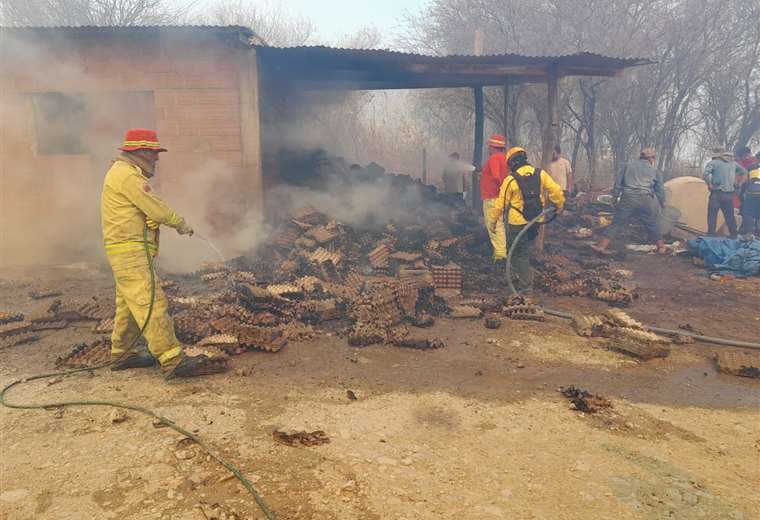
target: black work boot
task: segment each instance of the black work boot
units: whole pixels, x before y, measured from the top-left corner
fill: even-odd
[[[155,358],[148,352],[139,352],[131,351],[124,357],[111,366],[111,371],[117,371],[135,368],[145,368],[154,366],[156,362]]]
[[[165,371],[164,375],[166,379],[171,379],[177,377],[193,377],[224,372],[228,370],[227,358],[215,358],[204,355],[189,356],[182,354],[179,361],[171,368]]]

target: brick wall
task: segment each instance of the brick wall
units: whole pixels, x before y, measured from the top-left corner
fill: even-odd
[[[219,38],[215,33],[200,31],[178,35],[159,33],[106,33],[10,39],[4,34],[0,52],[0,188],[3,192],[3,203],[0,209],[0,230],[18,253],[19,261],[44,261],[47,256],[28,244],[27,235],[42,237],[51,250],[71,250],[72,259],[99,245],[98,199],[103,177],[127,126],[153,126],[169,153],[162,155],[155,184],[162,197],[197,220],[214,212],[203,206],[219,204],[196,194],[197,189],[217,192],[231,189],[241,172],[241,125],[238,65],[242,49]],[[88,101],[87,128],[70,128],[85,135],[91,151],[86,155],[38,155],[32,94],[45,92],[82,93]],[[71,226],[81,230],[81,244],[72,245]],[[27,234],[8,233],[7,228],[15,228],[23,221]],[[33,223],[24,216],[37,207]]]

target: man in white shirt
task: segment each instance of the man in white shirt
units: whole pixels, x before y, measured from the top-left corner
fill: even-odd
[[[453,152],[449,155],[444,167],[442,176],[443,190],[444,193],[461,193],[465,191],[464,186],[469,183],[469,179],[466,179],[466,174],[470,173],[475,170],[475,167],[461,160],[458,152]]]
[[[570,161],[561,156],[561,147],[557,144],[554,149],[552,160],[548,168],[548,172],[554,181],[559,184],[565,194],[566,195],[573,190],[573,186],[574,182],[572,169]]]

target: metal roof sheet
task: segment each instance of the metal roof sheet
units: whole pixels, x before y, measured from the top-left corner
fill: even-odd
[[[0,30],[7,31],[72,31],[111,32],[144,31],[167,30],[207,30],[230,31],[244,33],[254,33],[251,29],[243,26],[229,25],[211,25],[207,24],[191,25],[175,25],[171,24],[159,25],[139,25],[117,26],[79,25],[57,25],[21,26],[0,26]]]
[[[654,63],[647,58],[626,56],[609,56],[588,52],[530,56],[514,54],[468,55],[454,55],[438,56],[405,52],[397,50],[331,47],[323,45],[288,47],[273,47],[256,43],[257,37],[251,29],[238,26],[190,25],[154,25],[150,26],[64,26],[42,27],[0,27],[0,33],[16,33],[25,37],[42,38],[46,36],[133,34],[151,33],[185,35],[212,33],[233,40],[236,45],[255,49],[266,78],[270,80],[290,82],[304,89],[368,89],[427,88],[479,86],[545,82],[552,73],[561,76],[616,76],[627,68]]]
[[[66,25],[54,26],[0,26],[0,35],[7,34],[22,37],[42,38],[46,36],[57,37],[80,36],[97,36],[114,35],[122,36],[148,34],[180,35],[184,36],[201,33],[218,35],[233,38],[245,46],[251,46],[257,35],[249,28],[240,26],[202,25],[148,25],[116,26]]]
[[[475,64],[534,64],[538,62],[581,63],[600,65],[633,66],[654,63],[650,59],[642,57],[626,56],[612,56],[589,52],[582,52],[559,54],[535,55],[523,55],[511,53],[479,55],[466,55],[462,54],[438,55],[423,54],[387,49],[354,48],[334,47],[322,45],[310,45],[287,47],[281,47],[258,45],[253,46],[265,54],[283,55],[290,54],[321,58],[354,56],[358,58],[382,60],[387,59],[406,61],[438,63],[445,62],[465,62]]]

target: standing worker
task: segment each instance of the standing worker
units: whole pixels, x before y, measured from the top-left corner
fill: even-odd
[[[452,152],[449,156],[444,166],[442,174],[443,193],[457,193],[461,194],[465,191],[465,174],[474,171],[475,167],[461,160],[458,152]]]
[[[659,209],[665,205],[665,196],[664,187],[660,176],[653,166],[656,156],[653,148],[645,148],[640,151],[639,159],[626,164],[616,175],[613,191],[613,197],[616,202],[616,208],[613,223],[605,229],[603,237],[596,246],[590,246],[596,251],[603,254],[609,254],[608,248],[611,238],[615,237],[628,223],[631,217],[637,216],[646,229],[650,240],[656,244],[658,252],[664,252],[664,243],[658,225]]]
[[[503,135],[493,134],[487,142],[489,149],[489,158],[482,171],[480,179],[480,189],[485,223],[493,249],[492,259],[496,262],[502,262],[506,260],[507,251],[506,247],[506,233],[503,221],[500,219],[492,225],[489,225],[491,212],[495,205],[499,194],[500,187],[509,173],[507,168],[505,152],[506,140]]]
[[[565,195],[566,196],[574,192],[574,181],[571,163],[568,159],[562,157],[560,145],[556,145],[553,153],[552,160],[548,167],[548,171],[554,181],[559,184]]]
[[[132,129],[127,131],[120,155],[114,161],[105,177],[101,199],[101,220],[105,251],[114,275],[116,292],[116,304],[111,353],[114,370],[152,366],[157,360],[165,377],[188,377],[220,371],[226,367],[212,362],[205,356],[186,356],[176,337],[172,320],[168,313],[168,302],[157,277],[151,282],[151,263],[147,256],[144,237],[147,232],[147,248],[152,258],[158,254],[159,225],[169,225],[182,235],[193,235],[193,229],[171,208],[154,193],[149,181],[155,174],[160,152],[164,152],[154,131],[143,129]],[[142,327],[151,355],[127,350],[134,346]],[[152,300],[152,310],[147,318]]]
[[[734,196],[736,189],[737,175],[746,175],[746,170],[733,161],[733,155],[723,148],[714,148],[712,152],[712,160],[705,165],[704,178],[710,190],[707,219],[708,235],[712,236],[716,235],[717,219],[718,211],[722,211],[731,238],[737,238],[737,227],[734,215]]]
[[[544,192],[559,212],[563,209],[565,201],[562,189],[547,172],[530,164],[525,149],[518,147],[513,147],[506,153],[505,158],[511,175],[505,179],[500,187],[499,193],[487,218],[490,228],[495,227],[498,222],[503,222],[505,207],[509,205],[507,239],[508,249],[512,248],[517,236],[529,222],[540,214],[546,206]],[[533,226],[521,239],[512,253],[513,272],[517,279],[517,289],[521,294],[532,291],[533,280],[530,268],[530,247],[537,234],[538,226]]]

